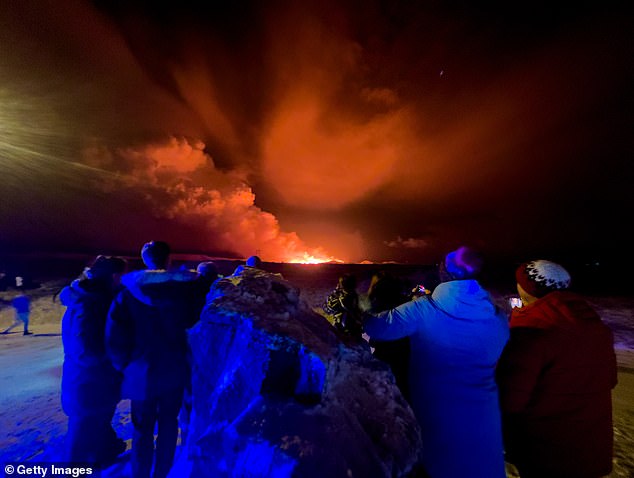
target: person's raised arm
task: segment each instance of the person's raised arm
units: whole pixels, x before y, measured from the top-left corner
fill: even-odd
[[[424,304],[413,301],[401,305],[395,308],[375,315],[368,313],[364,314],[363,326],[364,332],[374,339],[383,340],[393,340],[402,338],[414,334],[418,328],[424,308]]]

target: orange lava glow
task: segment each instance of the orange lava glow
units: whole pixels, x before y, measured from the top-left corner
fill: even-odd
[[[315,256],[304,252],[301,256],[291,259],[287,261],[288,263],[301,264],[318,264],[330,262],[336,262],[340,263],[344,262],[333,257],[319,256]]]

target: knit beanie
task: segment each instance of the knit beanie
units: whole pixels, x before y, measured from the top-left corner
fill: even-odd
[[[571,280],[570,274],[559,264],[545,260],[537,260],[522,264],[517,269],[515,275],[517,283],[528,293],[533,296],[539,298],[552,291],[565,289],[569,287]]]
[[[444,264],[446,272],[454,279],[467,279],[475,277],[481,270],[483,263],[481,255],[469,247],[462,246],[456,250],[449,253],[445,258]]]

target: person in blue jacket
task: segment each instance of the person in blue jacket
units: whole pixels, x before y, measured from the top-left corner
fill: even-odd
[[[4,303],[10,303],[14,309],[15,313],[14,322],[0,334],[9,334],[10,331],[21,324],[23,325],[23,336],[32,335],[33,333],[29,331],[30,305],[30,300],[28,296],[22,294],[15,297],[10,301],[0,300]]]
[[[170,263],[170,247],[165,241],[150,241],[143,246],[141,254],[147,269],[130,272],[122,277],[123,289],[116,297],[109,312],[106,330],[106,346],[108,354],[116,368],[123,372],[122,397],[131,400],[131,412],[133,427],[131,458],[132,474],[134,478],[166,478],[173,463],[178,435],[178,417],[182,404],[184,391],[190,380],[190,369],[188,357],[187,329],[194,325],[200,315],[201,293],[199,275],[193,270],[168,270]],[[155,450],[154,429],[157,424],[158,430]]]
[[[467,247],[461,247],[446,256],[440,267],[441,282],[429,296],[423,296],[380,314],[367,316],[364,322],[364,330],[372,339],[391,340],[410,336],[410,390],[411,404],[421,428],[423,446],[421,463],[430,478],[506,478],[505,469],[498,392],[495,379],[495,367],[509,336],[508,320],[505,314],[495,306],[489,294],[476,279],[482,267],[482,257],[475,251]]]
[[[115,409],[120,399],[121,374],[115,370],[106,354],[104,342],[107,313],[119,285],[119,279],[127,264],[122,258],[98,256],[79,278],[61,291],[59,300],[67,307],[62,319],[62,338],[64,354],[61,388],[62,407],[69,419],[66,441],[67,454],[66,459],[70,462],[80,462],[106,466],[125,450],[125,442],[117,437],[111,423]]]
[[[253,269],[257,269],[261,268],[262,262],[261,258],[256,255],[248,257],[244,265],[237,266],[232,275],[237,276],[243,274],[244,270]]]

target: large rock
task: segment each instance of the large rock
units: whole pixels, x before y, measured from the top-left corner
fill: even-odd
[[[247,269],[239,276],[230,276],[217,281],[210,292],[200,321],[190,332],[193,361],[193,410],[188,442],[192,478],[249,477],[358,477],[362,478],[406,476],[414,464],[420,447],[419,429],[413,413],[395,385],[393,377],[387,366],[373,358],[366,343],[350,344],[323,317],[309,309],[300,299],[299,290],[278,276],[255,269]]]

